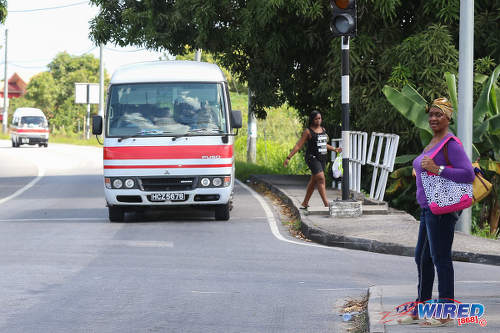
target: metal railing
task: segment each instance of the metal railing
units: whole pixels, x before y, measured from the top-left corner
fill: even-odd
[[[368,135],[366,132],[352,131],[348,134],[350,134],[350,141],[349,154],[350,158],[349,165],[349,185],[351,191],[360,192],[361,190],[361,167],[366,164],[367,144],[368,139]],[[343,149],[342,139],[332,139],[330,144],[334,147],[342,147]],[[335,180],[331,183],[333,188],[340,188],[340,182]],[[332,162],[335,158],[335,155],[332,153]]]
[[[377,200],[383,201],[389,173],[393,171],[394,162],[396,157],[399,140],[399,136],[394,134],[374,133],[371,136],[370,144],[366,163],[374,167],[372,178],[370,193],[370,198]],[[377,139],[377,146],[375,158],[376,159],[372,160],[375,143]],[[382,150],[384,151],[382,156]],[[380,169],[380,175],[378,174]]]

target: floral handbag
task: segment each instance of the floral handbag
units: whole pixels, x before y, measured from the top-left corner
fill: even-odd
[[[472,205],[473,193],[472,183],[458,183],[425,170],[421,174],[422,183],[429,207],[432,213],[436,215],[441,215],[465,209]],[[449,136],[435,151],[429,156],[432,160],[436,155],[451,138],[461,144],[460,140],[454,136]]]

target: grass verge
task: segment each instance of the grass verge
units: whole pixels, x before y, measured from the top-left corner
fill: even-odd
[[[271,201],[275,209],[278,213],[280,222],[287,227],[289,232],[293,237],[309,242],[312,242],[305,237],[301,230],[301,221],[300,216],[297,216],[293,210],[277,195],[268,189],[265,185],[261,184],[256,184],[250,183],[249,185],[257,192]]]

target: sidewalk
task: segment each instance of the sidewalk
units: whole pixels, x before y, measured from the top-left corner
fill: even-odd
[[[397,325],[397,318],[396,307],[407,302],[413,301],[415,296],[415,285],[379,286],[370,288],[368,310],[369,312],[370,332],[374,333],[437,332],[442,333],[455,332],[500,332],[500,326],[500,296],[492,296],[499,294],[500,282],[485,282],[475,283],[471,281],[463,282],[457,281],[455,284],[455,293],[461,297],[457,300],[463,303],[482,303],[485,307],[485,314],[480,318],[486,320],[486,326],[483,327],[476,323],[466,324],[459,326],[455,323],[453,327],[421,328],[417,325]],[[437,294],[435,289],[435,296],[437,299]],[[385,320],[381,319],[385,316]]]
[[[280,197],[301,219],[302,231],[307,238],[321,244],[380,253],[408,256],[413,256],[418,234],[419,222],[412,216],[404,212],[391,209],[385,211],[369,209],[360,218],[332,218],[325,210],[317,191],[313,194],[308,212],[299,209],[310,176],[258,175],[251,177],[250,181],[257,184],[263,184]],[[381,323],[382,312],[393,311],[396,306],[414,300],[415,285],[408,286],[377,286],[370,288],[369,309],[370,332],[413,332],[420,328],[413,325],[409,327],[398,325],[394,322]],[[499,293],[500,283],[496,282],[466,283],[456,282],[457,295],[462,295],[461,302],[482,303],[486,308],[487,327],[481,327],[477,324],[470,324],[460,327],[439,328],[439,332],[467,332],[479,330],[483,332],[500,332],[500,317],[492,315],[500,313],[500,298]],[[453,260],[494,265],[500,265],[500,241],[475,237],[456,231],[453,246]],[[340,191],[327,188],[327,197],[331,200],[341,199]],[[429,329],[421,328],[427,332],[435,332],[437,328]],[[372,208],[363,204],[363,208]],[[488,313],[493,314],[488,318]]]

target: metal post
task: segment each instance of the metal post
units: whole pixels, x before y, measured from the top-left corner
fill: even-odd
[[[458,115],[457,119],[458,131],[458,135],[469,158],[472,158],[473,115],[473,73],[474,21],[474,0],[460,0],[460,18],[459,41],[459,80],[458,103]],[[456,229],[470,235],[471,231],[471,209],[467,209],[463,211],[460,219],[456,226]]]
[[[87,140],[90,139],[90,86],[91,85],[87,84],[87,110],[86,129],[86,138]]]
[[[198,62],[202,61],[201,60],[202,51],[201,49],[197,49],[195,52],[195,58],[194,60]]]
[[[103,52],[104,46],[101,42],[100,47],[100,67],[99,96],[99,109],[98,114],[102,117],[104,114],[104,69]]]
[[[350,129],[349,124],[349,36],[343,36],[341,43],[342,54],[341,59],[341,68],[342,72],[341,75],[342,94],[341,98],[342,106],[342,121],[343,159],[342,164],[343,168],[342,185],[342,200],[349,200],[350,195],[349,182],[350,177],[349,172],[350,144],[350,137],[349,133]]]
[[[256,152],[257,130],[257,121],[255,115],[253,111],[252,102],[252,91],[248,88],[248,123],[247,146],[247,162],[256,163]]]
[[[8,95],[8,86],[7,65],[7,53],[8,35],[8,31],[6,28],[5,33],[5,49],[4,70],[4,98],[3,119],[3,133],[7,133],[8,117],[8,102],[9,104]]]

